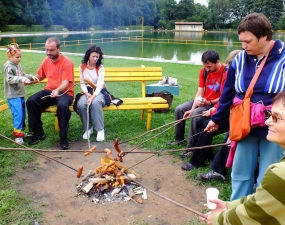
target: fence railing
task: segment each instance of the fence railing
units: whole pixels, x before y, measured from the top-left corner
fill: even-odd
[[[241,46],[241,42],[223,41],[224,40],[218,41],[201,40],[185,39],[168,39],[146,38],[142,38],[142,36],[127,36],[125,37],[105,38],[89,39],[75,40],[65,41],[61,41],[61,45],[62,47],[69,46],[75,46],[99,43],[122,42],[132,42],[158,44],[170,44],[191,45],[215,46],[225,46],[236,47],[240,48]],[[46,43],[24,43],[20,44],[19,43],[20,48],[34,50],[44,50],[44,44]],[[6,46],[0,46],[1,47],[8,47]]]

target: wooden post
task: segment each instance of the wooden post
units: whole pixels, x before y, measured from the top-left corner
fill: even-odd
[[[32,48],[32,44],[30,42],[29,45],[30,51]]]

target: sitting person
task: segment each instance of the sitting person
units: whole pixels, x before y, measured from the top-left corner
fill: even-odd
[[[93,121],[94,128],[97,132],[97,141],[104,141],[105,137],[104,128],[104,123],[103,108],[105,105],[104,95],[100,92],[104,86],[104,78],[105,70],[102,64],[103,54],[100,47],[96,45],[92,45],[87,49],[80,65],[80,79],[82,92],[86,95],[82,95],[79,100],[77,106],[79,115],[82,121],[83,127],[85,131],[83,135],[83,139],[89,139],[91,134],[93,133],[93,128],[92,123]],[[95,91],[89,84],[86,84],[84,80],[86,78],[92,82],[96,87]],[[89,107],[89,114],[87,119],[87,107]]]
[[[72,61],[67,57],[60,53],[60,41],[55,37],[50,37],[45,43],[45,48],[47,55],[40,66],[37,72],[37,77],[40,81],[46,78],[48,79],[47,84],[44,89],[30,96],[26,102],[28,114],[29,130],[33,133],[28,142],[31,145],[37,144],[41,140],[45,139],[45,133],[43,129],[43,124],[41,120],[41,115],[42,109],[48,108],[50,106],[57,105],[57,109],[56,113],[58,118],[60,131],[59,135],[60,137],[60,147],[63,151],[69,148],[68,136],[67,135],[71,113],[69,106],[73,103],[74,89],[74,66]]]
[[[259,187],[257,188],[255,193],[230,202],[225,202],[218,199],[213,200],[209,199],[209,201],[217,205],[215,209],[206,214],[207,218],[200,218],[206,223],[216,225],[245,224],[243,225],[252,224],[285,224],[284,210],[285,206],[284,195],[282,191],[285,186],[285,178],[284,174],[285,168],[285,159],[284,155],[280,162],[270,165],[266,171]],[[271,110],[268,114],[270,117],[265,121],[268,128],[267,140],[276,143],[283,148],[283,152],[285,149],[285,103],[285,89],[273,98],[273,105]]]
[[[218,102],[220,95],[220,86],[223,74],[225,67],[220,61],[219,55],[216,51],[211,50],[204,52],[201,58],[204,67],[200,70],[199,79],[198,90],[196,94],[195,99],[182,104],[176,107],[175,112],[175,121],[188,117],[193,116],[200,114],[204,111],[209,109]],[[186,142],[184,137],[185,131],[185,119],[176,125],[174,131],[174,140],[166,144],[171,146],[175,145],[180,145]],[[190,127],[188,142],[189,141],[188,145],[195,146],[195,137],[191,137],[191,134],[195,134],[200,131],[194,126]],[[195,124],[193,117],[191,123]]]
[[[188,171],[198,167],[204,167],[206,160],[210,161],[214,158],[212,148],[205,148],[203,149],[197,150],[193,152],[190,161],[183,164],[181,169]],[[192,146],[188,144],[188,148],[201,146],[210,145],[214,136],[227,132],[229,129],[229,122],[227,119],[214,133],[203,132],[198,136],[198,140],[195,146]],[[197,123],[193,126],[199,127],[199,131],[204,131],[207,125],[210,120],[210,116],[213,115],[218,107],[218,102],[215,106],[207,111],[203,112],[203,116],[195,119],[195,121],[191,121],[191,125],[192,127],[194,122]],[[234,58],[241,50],[233,50],[228,56],[226,60],[226,65],[229,66]],[[227,72],[226,71],[221,84],[220,91],[221,93],[227,76]],[[221,180],[225,181],[225,176],[221,175],[222,176],[216,176]],[[228,153],[229,152],[225,151],[226,155],[221,158],[227,160]],[[189,152],[180,154],[181,157],[185,157]],[[218,163],[222,163],[223,166],[225,166],[226,162],[216,162]],[[220,152],[217,159],[221,159],[220,156]]]

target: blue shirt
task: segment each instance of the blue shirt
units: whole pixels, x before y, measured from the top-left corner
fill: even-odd
[[[212,117],[213,122],[217,124],[221,124],[228,119],[231,105],[235,96],[243,100],[246,91],[258,67],[264,58],[264,57],[258,60],[256,56],[249,55],[243,50],[233,60],[229,68],[227,78],[219,102],[219,106],[217,112]],[[285,85],[284,71],[285,67],[285,56],[284,41],[276,40],[272,49],[270,52],[266,62],[255,84],[253,94],[251,98],[251,102],[256,103],[262,103],[266,106],[272,104],[273,99],[277,93],[284,89]],[[266,137],[268,130],[268,126],[262,127],[252,128],[249,135],[259,137]]]

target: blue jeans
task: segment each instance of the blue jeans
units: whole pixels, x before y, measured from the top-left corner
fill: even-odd
[[[236,152],[234,158],[231,176],[232,178],[232,190],[231,201],[235,200],[253,193],[254,181],[254,172],[258,163],[258,156],[259,158],[259,164],[257,182],[257,186],[259,186],[267,169],[269,165],[279,162],[283,155],[283,149],[278,145],[276,143],[270,142],[265,138],[256,137],[248,136],[242,140],[238,142]]]

